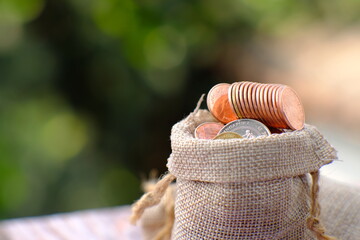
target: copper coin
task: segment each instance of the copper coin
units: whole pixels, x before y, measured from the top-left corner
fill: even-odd
[[[223,127],[224,126],[222,123],[214,122],[206,122],[201,124],[195,129],[194,136],[195,134],[195,138],[202,139],[213,139],[219,132]]]
[[[266,118],[263,104],[262,103],[262,96],[263,88],[263,84],[259,84],[257,85],[256,94],[256,101],[258,109],[258,113],[260,118],[262,121],[262,122],[266,123]]]
[[[248,92],[250,83],[248,82],[244,82],[244,86],[242,94],[243,98],[242,97],[243,101],[242,102],[244,106],[245,115],[243,115],[247,118],[251,118],[250,105],[248,99]]]
[[[262,116],[260,103],[258,99],[259,93],[258,94],[259,90],[260,84],[256,83],[258,84],[255,84],[252,97],[252,102],[253,102],[256,115],[256,119],[262,122],[263,122],[263,118]]]
[[[233,111],[237,116],[238,117],[239,117],[238,114],[236,107],[236,104],[232,96],[232,94],[235,83],[234,83],[232,84],[231,84],[228,90],[228,99],[230,104]]]
[[[253,98],[252,97],[254,94],[254,88],[256,84],[252,82],[250,82],[249,85],[247,94],[247,98],[249,107],[249,118],[256,119],[257,119],[257,116],[255,111],[256,106],[255,102],[252,101]]]
[[[277,126],[279,123],[279,118],[276,116],[275,107],[273,100],[273,96],[275,93],[276,88],[275,84],[269,84],[269,91],[268,95],[269,111],[270,111],[273,123],[273,127]]]
[[[268,136],[271,134],[269,130],[264,124],[259,121],[251,119],[240,119],[231,122],[225,125],[219,132],[219,134],[225,132],[234,132],[240,135],[245,138],[253,138],[263,136]]]
[[[230,86],[230,84],[225,83],[221,83],[216,85],[209,91],[207,98],[207,105],[209,110],[216,119],[223,123],[227,123],[237,119],[236,115],[233,111],[230,105],[228,97],[228,90]]]
[[[251,102],[249,100],[249,95],[251,84],[250,82],[245,82],[244,93],[244,100],[246,108],[246,114],[247,114],[246,118],[254,118],[252,117],[251,108]]]
[[[214,137],[214,139],[230,139],[239,138],[243,138],[242,136],[236,133],[232,132],[225,132],[221,133]]]
[[[232,90],[234,86],[235,85],[231,84],[228,90],[228,100],[231,108],[237,117],[238,117],[238,114],[235,108],[234,102],[231,95]]]
[[[272,126],[274,127],[278,126],[279,122],[279,118],[276,116],[275,105],[274,107],[273,97],[274,93],[275,95],[276,85],[274,84],[268,84],[268,103],[269,109],[271,116],[272,122],[273,122]]]
[[[290,129],[295,130],[300,130],[304,127],[305,119],[305,115],[303,107],[299,97],[298,96],[294,90],[287,86],[281,91],[280,100],[281,111],[284,117],[284,119]]]
[[[262,84],[259,84],[257,88],[256,95],[256,99],[258,107],[258,111],[264,123],[266,123],[265,111],[264,110],[263,102],[262,98],[263,86]]]
[[[263,84],[261,85],[260,98],[260,103],[262,107],[263,115],[263,116],[265,123],[266,124],[271,126],[272,123],[271,118],[271,117],[268,110],[267,101],[265,96],[267,96],[267,89],[265,84]]]
[[[279,127],[281,124],[281,117],[279,115],[278,109],[277,107],[276,94],[279,87],[277,84],[272,84],[272,88],[271,93],[269,97],[270,99],[269,101],[272,109],[273,115],[275,119],[275,125],[272,127]]]
[[[266,84],[267,90],[267,102],[267,109],[270,116],[270,122],[271,120],[270,126],[274,126],[277,125],[277,121],[278,121],[275,115],[274,109],[272,103],[272,99],[271,97],[274,86],[273,84]]]
[[[234,86],[233,93],[233,98],[236,103],[237,110],[241,116],[241,118],[245,118],[244,113],[241,106],[240,99],[240,95],[238,94],[240,94],[239,90],[242,84],[243,83],[238,83]]]
[[[252,110],[254,115],[254,119],[260,119],[259,116],[258,112],[258,108],[256,100],[256,90],[258,86],[257,82],[252,84],[250,100],[252,106]]]
[[[238,109],[237,104],[235,97],[235,88],[237,85],[237,83],[232,83],[228,91],[228,97],[229,101],[231,104],[233,110],[236,114],[238,118],[242,118],[241,114]]]
[[[240,111],[237,98],[239,84],[240,83],[236,82],[234,84],[233,82],[233,87],[231,93],[231,97],[234,104],[234,106],[236,110],[236,112],[239,118],[242,118],[243,117],[241,112]]]
[[[244,118],[244,114],[241,109],[241,106],[239,100],[239,89],[241,84],[239,83],[238,83],[234,86],[232,94],[232,97],[235,103],[236,108],[238,113],[238,117],[241,119],[242,118]]]
[[[246,95],[246,102],[248,107],[247,109],[248,113],[248,117],[246,118],[255,118],[255,114],[253,108],[255,107],[253,107],[251,99],[252,99],[251,95],[253,84],[252,82],[247,82],[248,88],[247,86]]]
[[[284,116],[282,115],[279,103],[280,103],[280,92],[283,87],[284,89],[284,85],[276,84],[276,90],[274,91],[273,102],[275,109],[276,116],[278,120],[277,124],[279,125],[274,127],[283,128],[287,128],[287,124],[285,123]]]
[[[238,109],[242,117],[244,118],[246,117],[243,107],[244,109],[244,105],[242,101],[243,101],[242,93],[244,85],[244,82],[240,82],[235,88],[234,91],[235,89],[235,97],[237,104]]]

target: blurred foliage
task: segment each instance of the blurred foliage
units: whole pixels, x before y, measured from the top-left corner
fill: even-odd
[[[139,176],[156,167],[161,172],[166,171],[166,160],[171,151],[169,137],[171,126],[194,108],[198,98],[217,82],[235,81],[219,67],[224,47],[230,46],[246,48],[253,39],[287,34],[312,24],[330,24],[339,28],[356,24],[359,19],[358,12],[360,2],[355,0],[338,1],[242,0],[202,0],[196,1],[176,0],[0,0],[0,107],[1,111],[0,134],[0,218],[34,215],[96,207],[130,204],[141,195]]]

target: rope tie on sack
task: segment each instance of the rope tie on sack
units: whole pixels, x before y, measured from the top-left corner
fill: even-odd
[[[170,189],[171,190],[166,192],[164,197],[165,217],[165,223],[154,237],[153,240],[166,240],[171,239],[171,236],[175,219],[175,201],[173,191]]]
[[[157,183],[156,184],[153,190],[143,195],[138,201],[133,204],[132,209],[132,214],[130,218],[130,222],[135,225],[137,221],[138,221],[143,214],[146,208],[159,204],[166,191],[170,184],[176,177],[170,173],[168,173]]]
[[[307,220],[307,225],[309,229],[315,233],[316,237],[320,240],[336,240],[336,238],[329,236],[325,234],[325,229],[322,225],[319,218],[320,214],[320,206],[318,201],[319,189],[319,171],[315,171],[310,173],[312,178],[311,197],[311,204],[310,215],[308,219]]]

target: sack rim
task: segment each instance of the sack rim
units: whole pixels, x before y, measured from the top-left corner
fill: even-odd
[[[209,111],[200,109],[194,113],[189,114],[186,118],[174,125],[171,132],[171,140],[172,152],[168,160],[167,166],[170,172],[176,176],[186,179],[213,182],[224,182],[257,181],[297,176],[318,170],[321,166],[330,163],[337,158],[335,149],[331,146],[314,126],[305,123],[304,129],[278,134],[250,139],[220,139],[216,140],[196,139],[193,135],[193,131],[200,122],[211,120],[211,115]]]

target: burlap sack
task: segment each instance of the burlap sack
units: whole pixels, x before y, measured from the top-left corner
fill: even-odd
[[[325,140],[315,127],[308,125],[302,130],[251,139],[241,139],[211,140],[195,139],[193,134],[195,129],[200,123],[214,120],[209,112],[205,110],[198,110],[173,126],[171,134],[171,142],[172,152],[168,160],[167,168],[177,179],[177,194],[175,204],[175,224],[172,235],[172,239],[314,239],[328,239],[321,228],[318,217],[319,211],[317,200],[317,178],[319,168],[337,158],[335,149]],[[312,173],[314,183],[313,185],[308,173]]]

